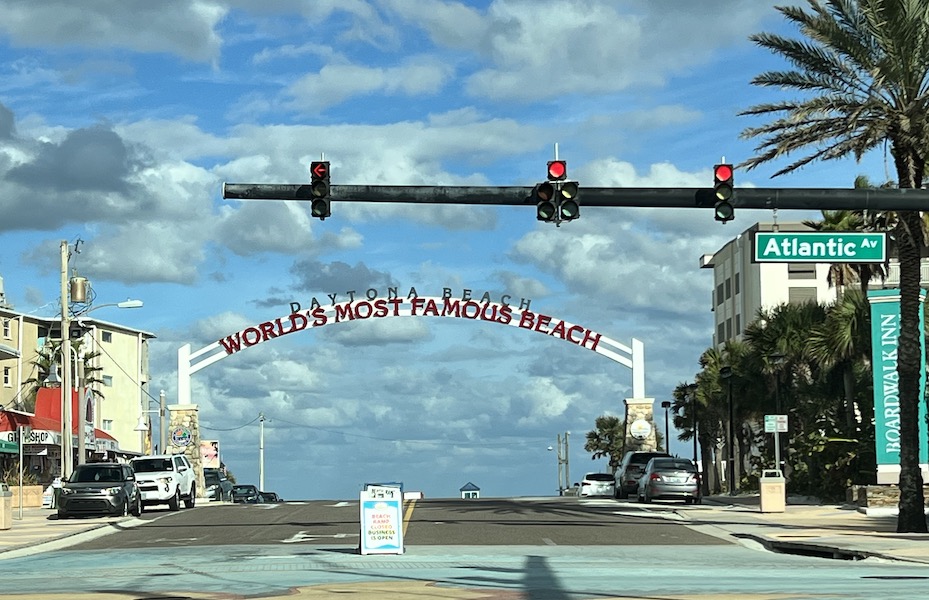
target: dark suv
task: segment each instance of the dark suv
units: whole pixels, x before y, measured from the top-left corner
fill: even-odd
[[[637,493],[639,479],[643,473],[647,464],[652,458],[659,457],[670,457],[670,454],[664,452],[650,451],[629,451],[625,455],[615,474],[615,498],[624,499],[628,498],[630,493]]]
[[[206,497],[210,500],[232,502],[232,496],[233,484],[220,469],[212,468],[203,468],[206,491]]]
[[[137,485],[134,472],[130,465],[111,463],[87,463],[76,466],[70,476],[61,486],[57,513],[59,519],[80,515],[108,515],[125,516],[129,514],[139,516],[142,512],[141,494]]]

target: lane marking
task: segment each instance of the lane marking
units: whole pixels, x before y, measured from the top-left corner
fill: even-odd
[[[404,514],[403,521],[403,532],[402,530],[403,537],[406,537],[407,529],[416,503],[415,499],[408,501],[407,509]]]

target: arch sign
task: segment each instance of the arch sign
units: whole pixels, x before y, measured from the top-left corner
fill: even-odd
[[[473,299],[467,289],[461,298],[452,297],[450,288],[444,288],[442,297],[418,296],[413,287],[407,297],[398,296],[396,288],[390,288],[386,297],[379,297],[376,290],[367,290],[364,299],[352,299],[337,303],[331,294],[332,304],[323,306],[314,299],[309,309],[293,301],[290,314],[257,324],[231,334],[195,352],[187,344],[178,349],[178,404],[191,404],[190,375],[222,359],[255,346],[287,335],[345,323],[399,317],[424,318],[447,318],[485,322],[514,327],[552,337],[599,354],[631,369],[633,374],[633,398],[644,398],[644,345],[633,337],[630,348],[591,329],[548,315],[529,310],[530,300],[521,299],[519,307],[509,303],[510,296],[504,295],[497,303],[486,293],[479,299]]]

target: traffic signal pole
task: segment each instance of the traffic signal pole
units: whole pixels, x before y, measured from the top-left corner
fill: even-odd
[[[840,210],[871,210],[880,211],[903,210],[929,210],[929,189],[848,189],[826,188],[738,188],[730,202],[735,209]],[[412,186],[332,185],[330,199],[334,202],[366,202],[534,206],[533,186]],[[583,188],[583,203],[585,207],[704,208],[714,209],[716,198],[712,188]],[[288,200],[311,201],[313,197],[309,184],[272,184],[224,183],[223,198],[246,200]]]

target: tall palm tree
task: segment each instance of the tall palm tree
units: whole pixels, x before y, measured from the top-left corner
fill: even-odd
[[[586,433],[585,451],[591,452],[593,460],[605,457],[609,459],[610,472],[614,474],[623,457],[622,452],[625,435],[625,422],[617,417],[609,415],[604,415],[596,418],[595,423],[595,429]]]
[[[929,0],[808,0],[809,7],[776,7],[784,17],[798,27],[805,40],[797,40],[770,33],[758,33],[750,37],[756,44],[788,59],[794,69],[762,73],[751,83],[802,92],[802,98],[758,105],[745,110],[742,115],[774,116],[774,122],[744,130],[743,137],[763,137],[757,154],[742,165],[750,169],[801,151],[805,153],[777,171],[774,176],[789,173],[814,161],[863,156],[867,152],[886,144],[893,159],[899,188],[921,188],[929,146]],[[927,532],[923,483],[919,465],[919,385],[921,352],[919,319],[920,257],[926,243],[919,211],[900,211],[893,227],[900,259],[900,324],[898,364],[901,423],[898,532]]]

